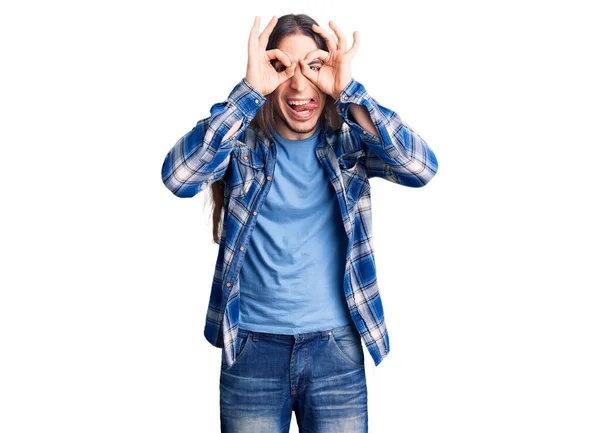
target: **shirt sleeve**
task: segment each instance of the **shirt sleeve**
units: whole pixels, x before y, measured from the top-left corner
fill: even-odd
[[[228,166],[232,151],[235,147],[238,139],[254,117],[266,99],[247,82],[244,77],[232,90],[226,101],[212,105],[209,118],[198,121],[194,128],[178,140],[166,156],[162,166],[162,180],[165,186],[178,197],[192,197],[212,183],[222,178]],[[242,127],[226,140],[222,140],[238,120],[243,120]]]
[[[413,187],[421,187],[428,183],[433,177],[437,171],[438,165],[436,157],[428,145],[417,133],[401,120],[400,116],[393,111],[382,106],[368,94],[362,84],[352,79],[335,103],[338,114],[349,127],[349,133],[354,141],[362,143],[366,154],[365,163],[368,176],[373,177],[377,176],[402,185]],[[371,134],[351,119],[348,106],[352,103],[366,107],[379,135]]]

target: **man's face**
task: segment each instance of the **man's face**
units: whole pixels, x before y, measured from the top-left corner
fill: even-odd
[[[314,40],[306,35],[292,35],[284,38],[277,48],[287,54],[291,61],[298,60],[294,76],[278,86],[273,95],[275,118],[275,129],[282,137],[291,140],[298,140],[310,137],[314,132],[325,106],[326,94],[322,92],[309,80],[302,74],[299,60],[304,59],[308,53],[318,48]],[[321,62],[317,60],[309,65],[312,69],[320,68]],[[273,65],[278,71],[285,67],[277,60]]]

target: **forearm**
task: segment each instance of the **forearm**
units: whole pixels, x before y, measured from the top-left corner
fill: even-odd
[[[369,132],[374,135],[378,136],[376,128],[370,116],[367,108],[361,105],[351,103],[348,108],[353,119],[356,123]]]
[[[223,139],[223,142],[228,140],[231,136],[240,130],[240,128],[243,124],[243,119],[240,119],[235,123],[227,133]]]
[[[358,138],[371,158],[367,158],[367,165],[380,175],[388,179],[404,185],[416,187],[423,186],[431,180],[437,171],[437,161],[433,152],[422,138],[399,118],[398,114],[380,105],[369,95],[361,84],[352,80],[344,90],[336,102],[338,112],[342,118],[350,127],[353,132],[353,136]]]
[[[162,167],[162,180],[166,187],[179,197],[192,197],[202,190],[209,184],[221,178],[224,174],[228,165],[230,154],[236,144],[237,139],[253,118],[265,99],[243,80],[233,90],[226,101],[212,106],[211,111],[211,116],[198,122],[196,126],[179,140],[167,154]]]

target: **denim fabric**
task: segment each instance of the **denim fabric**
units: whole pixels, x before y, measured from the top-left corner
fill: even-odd
[[[325,331],[291,335],[284,335],[254,332],[239,328],[235,343],[236,360],[229,368],[224,351],[222,356],[220,382],[220,405],[221,431],[228,433],[272,433],[289,432],[292,414],[294,410],[300,433],[357,433],[367,432],[367,392],[364,362],[364,355],[359,333],[352,324]]]

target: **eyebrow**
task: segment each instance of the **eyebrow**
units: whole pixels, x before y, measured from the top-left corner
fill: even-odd
[[[309,66],[314,65],[323,65],[324,63],[323,61],[319,59],[316,59],[309,63]],[[277,65],[283,65],[283,64],[279,59],[275,59],[273,60],[272,61],[274,66]]]

